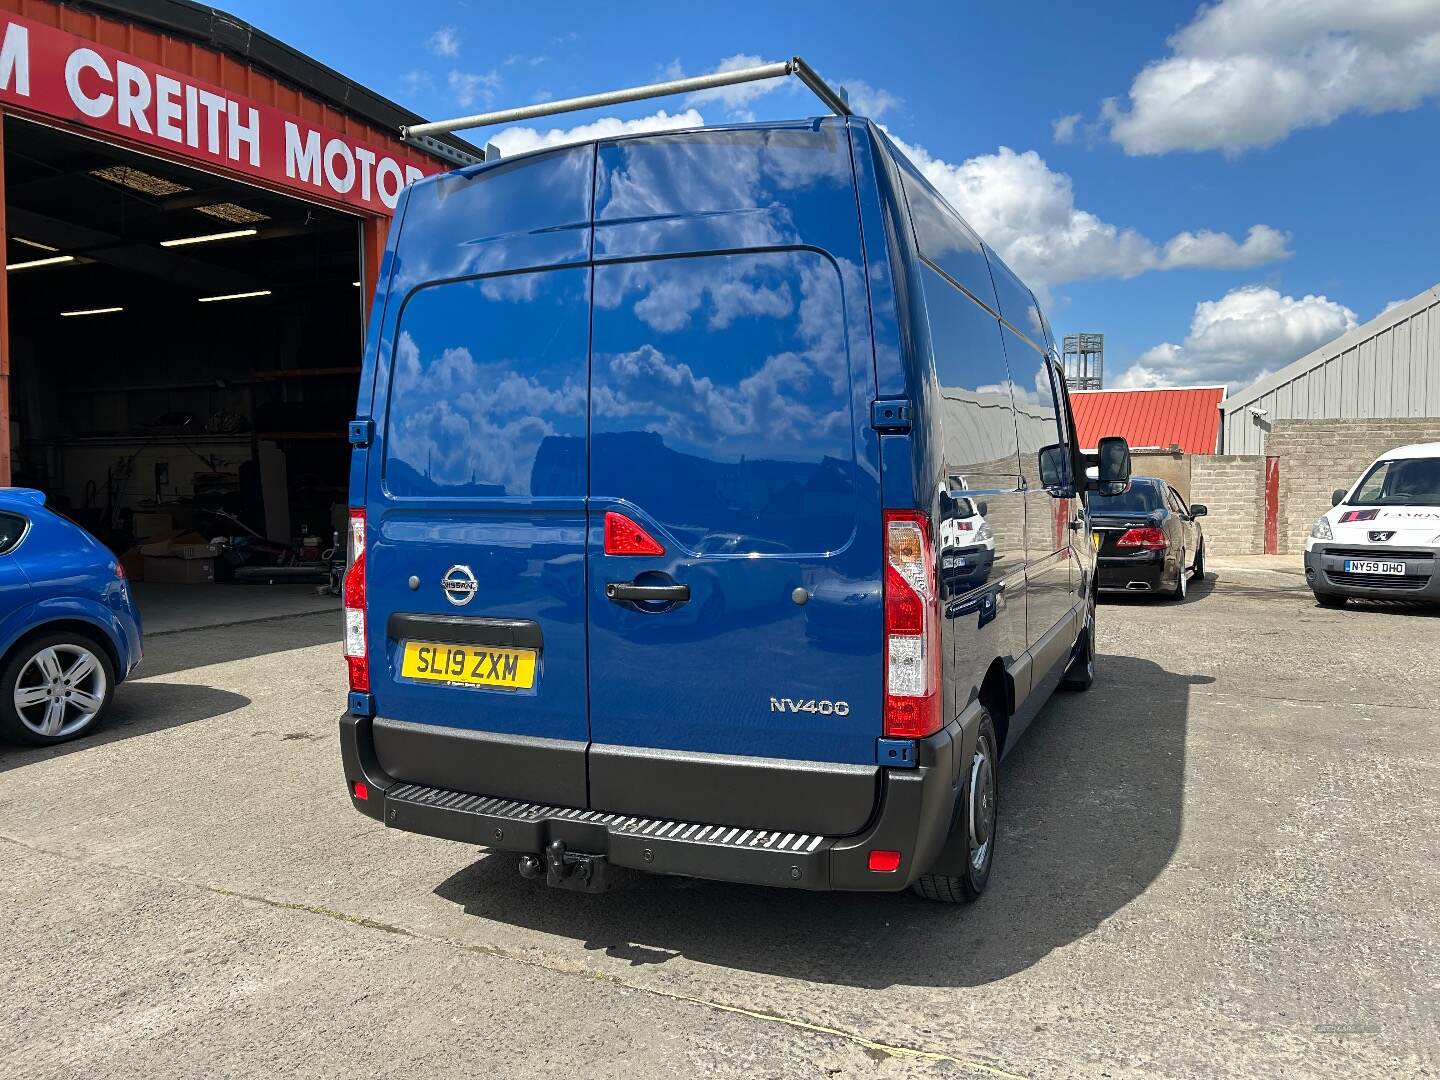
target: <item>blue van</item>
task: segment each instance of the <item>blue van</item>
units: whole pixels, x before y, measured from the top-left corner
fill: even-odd
[[[1056,686],[1085,689],[1094,673],[1095,561],[1083,492],[1122,489],[1130,465],[1123,439],[1082,456],[1049,327],[1032,294],[873,123],[852,116],[605,139],[477,165],[415,183],[398,206],[381,272],[351,438],[351,563],[343,593],[351,695],[340,727],[344,769],[354,807],[388,826],[518,854],[520,873],[569,889],[603,889],[609,867],[817,890],[915,890],[938,901],[974,900],[985,887],[996,851],[997,766]]]

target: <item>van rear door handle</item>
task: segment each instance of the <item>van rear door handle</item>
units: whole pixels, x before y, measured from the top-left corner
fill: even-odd
[[[684,603],[690,599],[690,586],[683,584],[659,585],[641,585],[630,582],[611,582],[606,584],[606,597],[616,603],[645,602],[672,603]]]

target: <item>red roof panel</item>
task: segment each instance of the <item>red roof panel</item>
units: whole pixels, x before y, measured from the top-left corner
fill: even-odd
[[[1132,390],[1071,391],[1071,398],[1082,449],[1093,449],[1100,437],[1117,435],[1125,437],[1132,447],[1169,447],[1176,444],[1183,453],[1212,454],[1216,452],[1220,421],[1219,405],[1226,393],[1223,387]]]

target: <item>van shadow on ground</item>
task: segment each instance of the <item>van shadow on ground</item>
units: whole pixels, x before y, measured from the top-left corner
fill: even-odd
[[[1088,694],[1060,695],[1048,704],[1003,766],[1000,845],[989,891],[977,905],[950,908],[903,894],[805,893],[617,872],[615,886],[608,894],[586,895],[553,890],[518,877],[514,855],[486,856],[438,885],[436,894],[461,906],[470,915],[575,940],[636,965],[666,962],[679,954],[702,963],[787,977],[873,988],[895,985],[960,986],[984,984],[1026,969],[1054,950],[1086,936],[1148,887],[1170,861],[1180,837],[1189,687],[1212,679],[1176,675],[1145,659],[1104,655],[1095,687]]]

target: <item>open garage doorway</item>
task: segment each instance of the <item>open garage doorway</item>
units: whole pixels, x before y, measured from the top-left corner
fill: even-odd
[[[360,220],[344,213],[13,116],[4,119],[5,223],[9,314],[12,483],[44,490],[49,505],[85,526],[123,558],[140,596],[206,606],[223,622],[225,604],[238,604],[248,615],[266,610],[265,592],[287,610],[301,595],[323,604],[316,587],[326,582],[332,538],[343,523],[348,469],[346,422],[353,412],[363,340]],[[246,597],[222,598],[218,583],[249,582]]]

